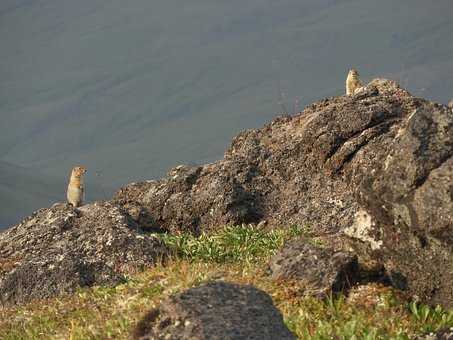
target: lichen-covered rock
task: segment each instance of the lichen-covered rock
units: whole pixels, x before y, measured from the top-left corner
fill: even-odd
[[[272,340],[276,339],[283,340],[297,339],[284,325],[282,316],[273,304],[271,297],[262,291],[251,286],[220,282],[215,282],[190,289],[182,293],[172,296],[161,304],[158,308],[150,311],[139,323],[135,329],[133,335],[134,339],[157,339],[180,340],[196,339],[201,340]]]
[[[369,243],[383,263],[393,284],[397,287],[408,291],[415,297],[424,302],[434,304],[441,303],[445,308],[453,305],[453,232],[453,112],[445,107],[432,103],[425,103],[405,118],[387,149],[386,155],[382,162],[377,163],[368,177],[364,177],[357,190],[359,203],[363,206],[366,223],[360,223],[368,230],[367,234],[371,241],[361,240]]]
[[[406,309],[408,299],[407,295],[402,291],[381,283],[372,282],[370,283],[356,285],[349,290],[346,298],[347,304],[352,305],[357,308],[361,308],[371,310],[382,307],[384,305],[388,305],[389,301],[391,300],[392,307],[398,305]]]
[[[114,202],[126,207],[137,204],[147,210],[159,227],[173,231],[191,231],[196,233],[219,227],[225,224],[258,223],[266,221],[269,226],[309,225],[316,236],[328,235],[339,243],[344,243],[344,249],[354,248],[361,263],[378,268],[385,267],[394,285],[407,291],[426,303],[441,303],[444,307],[453,305],[453,269],[453,169],[453,111],[448,107],[414,97],[391,80],[376,79],[352,96],[343,96],[325,99],[310,105],[297,115],[278,118],[262,128],[243,132],[234,138],[223,159],[211,164],[195,167],[177,166],[165,179],[126,186],[115,195]]]
[[[18,267],[5,277],[0,286],[1,301],[4,303],[20,303],[28,301],[32,299],[41,299],[72,292],[81,287],[89,287],[95,285],[112,286],[124,281],[124,277],[102,262],[88,262],[75,256],[67,256],[61,258],[61,262],[55,263],[53,259],[34,259],[25,263]]]
[[[202,227],[204,231],[228,224],[257,223],[265,221],[270,225],[310,224],[319,233],[336,232],[352,224],[359,205],[354,197],[355,189],[364,175],[368,175],[375,163],[385,158],[387,145],[392,141],[399,126],[410,113],[425,102],[414,97],[391,81],[377,79],[355,96],[344,96],[325,99],[309,106],[302,112],[294,116],[284,116],[276,119],[261,129],[249,130],[241,133],[234,138],[223,159],[214,163],[196,167],[179,166],[171,170],[165,179],[130,184],[117,192],[113,200],[127,208],[136,204],[142,205],[160,227],[173,231],[191,231],[197,233]]]
[[[303,238],[290,241],[275,255],[270,259],[270,267],[273,278],[277,280],[286,279],[297,280],[304,289],[304,294],[322,298],[334,293],[346,290],[359,280],[360,275],[356,255],[342,251],[336,251],[330,248],[326,248],[312,244],[307,240]]]
[[[97,285],[111,285],[121,282],[124,274],[154,264],[167,254],[167,249],[158,239],[145,235],[126,213],[120,207],[107,203],[98,202],[75,209],[65,204],[57,204],[48,209],[41,209],[19,224],[0,234],[0,303],[21,303],[36,298],[46,298],[65,293],[73,292],[76,288]]]
[[[179,166],[171,170],[167,179],[160,181],[150,181],[143,183],[133,184],[121,189],[116,195],[115,202],[119,203],[128,210],[138,202],[145,207],[153,217],[157,224],[171,231],[186,231],[199,232],[200,225],[217,227],[223,225],[253,222],[260,218],[259,212],[254,205],[254,197],[229,171],[228,164],[217,166],[218,165],[199,167]]]

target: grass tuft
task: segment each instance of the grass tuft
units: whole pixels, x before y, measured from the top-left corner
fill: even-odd
[[[199,236],[194,236],[190,234],[175,235],[167,234],[157,234],[170,248],[176,256],[189,261],[196,261],[220,263],[232,263],[236,262],[251,263],[263,258],[273,255],[283,244],[286,240],[304,233],[304,229],[296,226],[287,229],[283,229],[267,231],[252,225],[243,225],[239,226],[229,226],[225,227],[215,234],[208,234],[204,233]]]

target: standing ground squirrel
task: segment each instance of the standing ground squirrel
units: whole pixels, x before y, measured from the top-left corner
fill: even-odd
[[[448,104],[448,107],[452,109],[453,111],[453,100],[452,98]]]
[[[83,201],[84,192],[83,175],[87,172],[86,168],[79,166],[73,168],[71,174],[67,190],[67,199],[69,203],[75,207],[77,207],[81,205]]]
[[[358,88],[362,87],[362,84],[359,78],[359,76],[358,72],[354,69],[350,69],[346,81],[346,95],[353,95]]]

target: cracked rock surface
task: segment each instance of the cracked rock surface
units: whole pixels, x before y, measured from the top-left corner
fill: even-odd
[[[47,209],[39,210],[19,224],[0,234],[0,302],[4,304],[26,302],[36,298],[46,298],[75,291],[77,288],[96,285],[113,285],[123,281],[123,274],[151,265],[162,258],[167,252],[165,246],[156,238],[143,234],[123,209],[110,203],[97,202],[75,209],[65,204],[57,204]]]
[[[394,286],[408,291],[419,300],[433,304],[442,304],[445,308],[453,306],[453,213],[453,112],[444,106],[427,101],[407,115],[399,126],[396,135],[386,149],[385,156],[374,167],[370,176],[363,178],[357,190],[358,201],[368,215],[368,229],[380,246],[374,250],[383,263]]]
[[[139,323],[134,331],[133,338],[142,340],[149,339],[186,340],[190,339],[209,340],[213,339],[234,340],[271,340],[275,339],[288,340],[297,339],[284,324],[282,315],[273,304],[271,297],[264,292],[250,285],[241,285],[223,282],[212,282],[172,296],[161,303],[159,307],[150,311]]]
[[[391,81],[379,79],[372,82],[355,96],[343,96],[325,99],[308,106],[299,114],[277,118],[262,128],[244,131],[234,138],[223,159],[217,162],[201,166],[179,166],[171,170],[165,179],[131,184],[119,189],[113,200],[128,209],[140,205],[146,209],[156,225],[168,230],[200,232],[200,226],[205,230],[228,224],[255,223],[265,221],[270,225],[308,224],[320,232],[336,232],[352,224],[359,205],[354,195],[356,189],[363,179],[373,173],[375,167],[385,160],[399,131],[404,127],[409,116],[418,108],[432,105],[427,101],[414,97]]]

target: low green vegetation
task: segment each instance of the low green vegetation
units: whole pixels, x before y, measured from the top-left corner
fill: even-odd
[[[301,234],[309,236],[309,232],[305,229],[295,227],[284,230],[268,231],[249,226],[225,227],[210,235],[204,234],[197,237],[186,235],[159,235],[174,251],[174,258],[138,274],[129,277],[126,283],[113,288],[99,287],[83,289],[72,295],[14,308],[0,308],[0,339],[127,339],[131,329],[148,310],[158,305],[161,300],[175,293],[212,280],[223,280],[245,284],[252,284],[268,293],[282,313],[289,328],[301,339],[410,339],[413,335],[437,330],[445,326],[453,326],[453,311],[446,311],[439,307],[434,308],[407,301],[401,292],[378,284],[355,287],[348,296],[341,295],[322,300],[303,296],[296,282],[275,282],[266,273],[265,265],[269,258],[286,240]]]
[[[304,233],[304,229],[294,226],[287,229],[281,229],[266,231],[251,225],[242,225],[240,226],[229,226],[222,229],[217,233],[213,234],[204,233],[197,237],[190,234],[175,235],[167,234],[162,234],[158,236],[172,249],[176,256],[182,259],[190,261],[198,261],[220,263],[229,263],[238,262],[249,263],[273,255],[283,244],[286,240]]]

